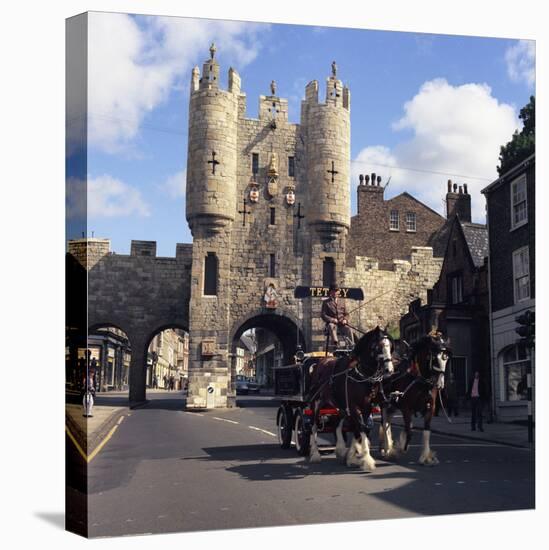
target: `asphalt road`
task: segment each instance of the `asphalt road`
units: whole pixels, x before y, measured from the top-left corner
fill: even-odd
[[[416,433],[409,453],[397,461],[385,461],[374,451],[378,467],[372,474],[338,463],[333,453],[325,453],[320,464],[309,464],[292,449],[284,450],[279,447],[275,433],[276,401],[266,397],[240,397],[239,408],[210,411],[206,413],[184,412],[181,393],[149,395],[151,401],[145,408],[134,410],[88,466],[90,537],[102,536],[285,525],[339,521],[398,518],[430,515],[525,509],[534,507],[534,455],[530,450],[433,435],[432,446],[441,461],[435,468],[418,465],[421,435]]]

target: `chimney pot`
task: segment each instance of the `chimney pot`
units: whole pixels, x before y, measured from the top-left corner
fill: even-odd
[[[377,174],[373,173],[371,175],[371,184],[374,185],[375,185],[376,175]]]
[[[467,194],[468,194],[468,188],[467,184],[465,184],[463,185],[464,193]]]
[[[454,183],[453,186],[453,192],[456,193],[457,191],[457,184]]]
[[[452,186],[452,182],[450,178],[447,183],[448,188],[448,192],[451,192]]]
[[[361,174],[359,176],[359,184],[362,186],[364,183],[364,176],[365,175]]]
[[[369,175],[365,175],[364,177],[365,185],[368,185],[369,183],[370,177]]]
[[[381,178],[382,180],[381,176],[377,176],[377,186],[380,186]]]
[[[459,194],[463,194],[463,189],[461,185],[459,187]]]

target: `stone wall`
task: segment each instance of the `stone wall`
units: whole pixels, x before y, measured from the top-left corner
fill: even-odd
[[[442,265],[442,259],[433,257],[432,249],[428,247],[412,247],[410,260],[393,260],[393,270],[380,269],[379,262],[375,259],[364,257],[356,257],[356,267],[347,269],[344,281],[345,286],[363,288],[365,295],[364,305],[349,316],[352,324],[363,330],[373,329],[378,324],[383,327],[389,325],[397,327],[401,316],[408,312],[409,303],[419,297],[425,303],[427,296],[427,290],[431,289],[438,279]],[[348,312],[358,307],[361,303],[349,301],[346,305]]]
[[[138,402],[145,400],[145,384],[146,352],[152,337],[160,330],[170,327],[176,327],[188,330],[189,323],[190,280],[192,245],[177,244],[175,257],[157,257],[151,253],[156,247],[156,242],[136,241],[132,243],[132,255],[107,254],[102,256],[88,271],[88,325],[90,329],[101,326],[114,326],[123,330],[128,336],[132,349],[130,387],[130,402]],[[88,257],[96,257],[109,241],[88,239]],[[69,252],[73,246],[81,254],[82,244],[70,241]]]

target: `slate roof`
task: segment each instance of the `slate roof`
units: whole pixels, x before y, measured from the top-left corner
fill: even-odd
[[[480,267],[483,263],[484,257],[488,256],[488,233],[486,225],[474,223],[460,222],[461,226],[475,267]]]

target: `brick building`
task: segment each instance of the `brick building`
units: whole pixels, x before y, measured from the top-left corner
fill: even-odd
[[[534,357],[524,346],[517,344],[518,336],[515,331],[517,325],[515,317],[527,310],[535,311],[535,154],[526,159],[501,176],[482,191],[486,197],[490,255],[490,323],[493,406],[497,416],[502,420],[527,419],[526,375],[530,367],[533,374],[533,385],[535,380]]]
[[[357,214],[351,218],[349,256],[350,261],[357,256],[376,258],[383,265],[391,264],[394,259],[408,259],[413,246],[429,246],[431,238],[445,222],[445,218],[406,192],[387,200],[384,197],[385,186],[381,185],[381,177],[374,174],[370,176],[361,175],[357,189]]]

